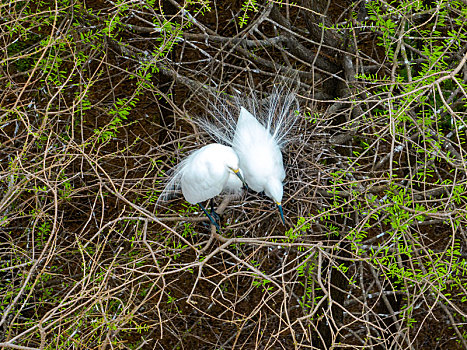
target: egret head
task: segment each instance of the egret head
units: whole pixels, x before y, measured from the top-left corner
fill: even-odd
[[[239,161],[238,157],[234,151],[233,150],[229,151],[224,156],[225,165],[226,165],[229,170],[233,173],[241,180],[244,185],[246,185],[245,181],[243,177],[242,172],[239,167]]]
[[[274,200],[275,203],[278,207],[281,218],[284,225],[285,225],[285,219],[284,221],[283,211],[281,203],[283,194],[283,185],[281,181],[279,179],[275,178],[270,178],[268,182],[266,183],[264,191],[267,196]]]

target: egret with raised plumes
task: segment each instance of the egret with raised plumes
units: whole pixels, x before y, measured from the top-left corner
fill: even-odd
[[[286,174],[283,163],[282,150],[287,143],[292,139],[290,131],[298,119],[299,106],[294,93],[289,91],[283,93],[284,89],[276,87],[266,100],[260,102],[255,96],[248,98],[236,97],[234,101],[238,110],[234,113],[225,100],[221,99],[212,107],[211,114],[215,122],[200,118],[197,122],[199,126],[219,142],[227,144],[231,146],[239,158],[239,163],[244,175],[247,186],[257,192],[263,192],[274,201],[278,208],[282,222],[285,223],[282,205],[283,189],[283,184]],[[235,121],[233,115],[239,111],[239,120]]]
[[[283,182],[286,176],[283,164],[282,154],[279,146],[273,135],[262,125],[258,121],[252,114],[242,106],[237,123],[236,129],[232,143],[232,147],[238,156],[240,163],[240,167],[243,171],[245,181],[250,188],[257,192],[263,192],[274,201],[278,208],[282,221],[285,225],[282,206],[283,188]]]

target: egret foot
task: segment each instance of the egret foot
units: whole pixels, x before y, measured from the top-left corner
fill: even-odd
[[[210,202],[211,215],[219,225],[221,222],[221,218],[218,213],[214,210],[214,199],[212,198],[211,197]]]
[[[221,223],[221,217],[216,212],[214,209],[214,198],[212,198],[208,201],[212,204],[210,204],[211,210],[211,215],[215,221],[219,224]]]
[[[219,225],[213,217],[211,212],[211,215],[202,204],[198,203],[199,206],[203,211],[209,219],[211,222],[216,228],[220,233],[220,227]],[[217,217],[219,217],[217,213],[214,212]]]
[[[215,211],[211,211],[211,213],[210,213],[213,218],[214,218],[216,222],[220,224],[221,223],[221,219],[220,215],[216,212]]]

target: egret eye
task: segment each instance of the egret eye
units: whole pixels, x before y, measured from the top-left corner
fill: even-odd
[[[239,168],[237,169],[232,169],[231,167],[231,169],[234,173],[242,182],[246,187],[248,190],[248,185],[246,183],[244,178],[241,173]]]

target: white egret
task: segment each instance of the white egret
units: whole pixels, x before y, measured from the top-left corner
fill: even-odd
[[[298,118],[299,107],[294,93],[289,91],[285,93],[279,88],[275,88],[265,103],[260,103],[255,97],[244,99],[238,98],[234,99],[240,111],[238,120],[235,124],[232,112],[224,101],[220,100],[217,106],[213,106],[211,114],[216,123],[201,119],[197,121],[199,125],[218,141],[231,145],[238,156],[245,181],[250,188],[258,192],[263,192],[275,202],[278,207],[282,221],[285,225],[282,206],[283,184],[286,175],[283,163],[281,149],[291,140],[290,131]],[[248,107],[255,115],[249,112],[244,106]]]
[[[212,143],[192,153],[179,163],[172,171],[171,177],[159,199],[167,199],[170,194],[181,187],[182,194],[187,201],[192,204],[198,204],[216,228],[220,230],[220,227],[212,215],[217,216],[212,209],[210,215],[206,209],[201,203],[218,195],[224,192],[237,193],[241,191],[244,181],[239,165],[239,160],[237,155],[231,147],[216,143]]]
[[[263,192],[275,202],[278,207],[282,221],[285,225],[282,206],[281,204],[283,195],[283,182],[286,176],[283,164],[282,156],[280,148],[277,142],[267,129],[257,121],[255,117],[242,106],[234,135],[232,146],[238,156],[240,163],[240,168],[243,169],[245,181],[250,188],[257,192]]]

